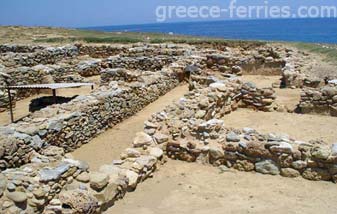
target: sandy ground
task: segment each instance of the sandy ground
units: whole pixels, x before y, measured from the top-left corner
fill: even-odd
[[[135,115],[129,118],[118,124],[114,127],[108,130],[97,137],[85,145],[73,152],[72,155],[77,159],[86,161],[89,165],[91,170],[97,170],[100,166],[104,164],[109,163],[114,160],[119,159],[121,153],[127,148],[131,147],[134,137],[137,132],[143,131],[144,121],[148,119],[152,114],[161,110],[166,106],[170,104],[174,101],[179,99],[184,96],[184,94],[188,92],[188,88],[187,85],[181,85],[172,90],[165,95],[160,98],[146,107]]]
[[[322,139],[328,143],[337,143],[337,120],[335,117],[316,115],[300,114],[296,114],[273,112],[259,112],[248,109],[239,109],[224,117],[225,125],[229,127],[239,128],[248,127],[253,128],[262,133],[268,133],[272,132],[277,133],[285,133],[297,140],[302,140],[306,141],[318,139]]]
[[[337,185],[327,182],[314,182],[305,180],[301,178],[292,179],[279,176],[273,176],[251,173],[235,171],[220,173],[219,169],[214,167],[169,160],[167,164],[163,166],[155,173],[154,178],[147,180],[138,186],[136,191],[131,193],[127,193],[124,199],[116,202],[114,206],[105,212],[109,214],[115,213],[132,214],[165,214],[169,213],[182,214],[195,214],[252,213],[267,214],[272,213],[293,214],[324,214],[337,213],[336,201],[337,193]]]
[[[31,100],[35,99],[39,97],[48,96],[52,96],[52,92],[50,90],[50,93],[46,92],[37,94],[38,95],[31,96],[29,97],[16,102],[16,106],[14,109],[14,120],[18,120],[28,115],[29,113],[29,105],[31,101]],[[85,87],[66,89],[58,89],[56,93],[59,96],[71,97],[75,95],[85,95],[90,94],[91,90],[91,87]],[[6,125],[10,123],[10,115],[9,111],[4,112],[0,113],[0,125]],[[87,78],[89,81],[94,83],[97,85],[94,87],[98,87],[100,76],[96,76],[88,78]]]

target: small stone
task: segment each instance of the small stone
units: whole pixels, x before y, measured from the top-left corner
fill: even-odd
[[[22,203],[26,201],[27,200],[27,196],[26,193],[22,192],[21,192],[15,191],[17,192],[7,192],[6,195],[8,198],[16,203]]]
[[[104,173],[103,173],[94,172],[90,173],[90,187],[94,189],[95,190],[99,191],[103,189],[108,183],[109,179],[109,177],[108,175]]]
[[[129,183],[128,181],[128,187],[132,189],[136,188],[136,187],[138,183],[138,174],[133,171],[129,170],[127,170],[125,174],[128,179]]]
[[[312,149],[311,153],[312,157],[319,159],[325,160],[329,158],[330,154],[330,152],[328,148],[322,147],[316,147]]]
[[[236,169],[240,171],[253,171],[255,167],[256,166],[252,163],[246,160],[238,160],[234,165],[234,169]]]
[[[337,143],[336,143],[332,145],[332,150],[331,148],[332,152],[332,156],[337,156]]]
[[[87,183],[91,180],[90,179],[89,173],[85,172],[84,172],[80,174],[76,177],[76,180],[80,182]]]
[[[295,169],[299,169],[297,170],[303,169],[307,167],[307,162],[299,160],[298,161],[294,161],[292,164],[292,168],[293,166]]]
[[[11,182],[7,184],[7,190],[10,191],[15,191],[16,187],[15,184],[14,184]]]
[[[53,169],[48,169],[48,168],[40,170],[39,175],[40,173],[40,181],[42,182],[46,182],[54,180],[58,180],[64,172],[65,173],[68,169],[69,171],[70,165],[67,163],[61,163],[59,166]]]
[[[243,132],[246,134],[251,134],[256,132],[255,129],[249,128],[250,127],[245,127],[244,129],[243,127]]]
[[[278,145],[272,146],[270,147],[270,151],[276,153],[284,153],[291,154],[293,150],[293,148],[291,144],[284,142],[277,142]]]
[[[274,161],[270,160],[264,160],[266,161],[262,161],[255,164],[256,171],[261,173],[264,174],[278,175],[280,173],[279,169]]]
[[[39,188],[35,190],[34,189],[33,193],[36,198],[41,198],[45,196],[45,192],[41,189],[43,188]]]
[[[220,173],[222,173],[230,171],[230,170],[227,166],[223,165],[222,165],[218,167],[220,171]]]
[[[198,110],[195,115],[195,116],[197,119],[201,119],[204,118],[205,114],[206,116],[206,111],[204,110]]]
[[[233,132],[231,132],[226,135],[226,140],[229,142],[239,142],[240,140],[240,136],[239,136],[235,133]]]
[[[209,153],[210,157],[214,160],[217,160],[224,157],[224,152],[221,146],[215,145],[210,145],[209,148]]]
[[[153,144],[153,140],[152,137],[147,134],[143,132],[138,132],[136,135],[136,136],[133,142],[134,147],[138,147],[149,146],[152,144]]]
[[[281,175],[285,177],[289,177],[293,178],[301,176],[300,175],[300,174],[297,170],[290,168],[282,168],[281,171]]]
[[[129,158],[133,158],[140,157],[141,155],[141,154],[137,149],[131,148],[127,148],[125,151],[126,156]]]
[[[330,173],[327,170],[319,168],[309,168],[305,170],[302,175],[303,177],[309,180],[318,181],[323,180],[327,181],[331,179]]]
[[[161,144],[167,142],[169,138],[167,137],[169,136],[160,133],[156,133],[155,135],[154,133],[154,138],[158,144]]]
[[[157,158],[161,158],[163,155],[163,150],[159,148],[155,147],[154,148],[150,148],[150,152],[149,153],[150,155],[155,157]]]

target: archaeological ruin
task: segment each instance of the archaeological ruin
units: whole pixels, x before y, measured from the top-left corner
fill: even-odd
[[[292,178],[298,177],[319,182],[337,182],[337,142],[324,142],[313,139],[309,141],[278,133],[263,133],[249,127],[233,128],[223,117],[241,109],[249,109],[255,112],[283,112],[287,114],[315,114],[331,117],[337,117],[337,77],[319,78],[308,74],[306,70],[311,62],[307,53],[278,44],[250,43],[242,45],[206,44],[152,44],[96,45],[75,44],[59,47],[23,45],[0,45],[0,71],[9,75],[11,85],[82,82],[89,83],[92,77],[99,77],[99,82],[89,94],[76,96],[61,104],[54,104],[33,112],[13,123],[0,125],[0,213],[102,213],[129,192],[136,190],[137,185],[156,175],[155,171],[171,159],[211,166]],[[173,89],[182,84],[188,84],[189,91],[177,101],[154,113],[144,121],[143,132],[129,133],[134,139],[131,147],[127,146],[118,159],[102,165],[97,169],[91,169],[85,161],[75,159],[71,153],[82,147],[101,134],[134,115]],[[300,90],[297,107],[292,109],[280,102],[277,90]],[[246,75],[280,76],[278,80],[270,83],[268,87],[261,87],[253,82],[244,80]],[[0,81],[0,107],[1,117],[5,116],[9,107],[8,96],[3,77]],[[40,92],[32,89],[12,91],[16,105]]]

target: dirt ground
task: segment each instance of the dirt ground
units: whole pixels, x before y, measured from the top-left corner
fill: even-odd
[[[271,112],[265,112],[255,111],[248,109],[239,109],[224,117],[225,125],[231,127],[238,128],[248,127],[253,128],[262,133],[268,133],[272,132],[277,133],[285,133],[297,140],[302,140],[306,141],[313,140],[323,140],[329,143],[337,143],[337,130],[336,132],[337,122],[336,118],[328,116],[303,114]],[[292,89],[284,88],[286,89],[274,88],[277,97],[275,102],[282,105],[287,106],[288,109],[293,110],[296,108],[300,100],[301,89]],[[267,87],[271,87],[274,82],[280,82],[281,76],[250,75],[245,75],[241,77],[243,81],[255,83],[257,87],[262,88]]]
[[[270,112],[266,112],[256,111],[248,109],[238,109],[238,110],[227,115],[223,119],[226,126],[235,128],[239,128],[248,127],[253,128],[262,133],[268,133],[272,132],[277,133],[285,133],[297,140],[309,141],[310,140],[321,139],[329,143],[337,143],[337,133],[336,129],[337,125],[337,118],[328,116],[288,113]]]
[[[85,145],[73,152],[72,155],[77,159],[86,161],[89,165],[91,170],[98,170],[101,165],[109,163],[115,160],[120,158],[120,154],[127,148],[132,147],[132,143],[136,133],[143,131],[144,121],[148,119],[152,114],[159,111],[174,101],[179,99],[184,96],[184,94],[188,92],[188,88],[187,85],[180,85],[143,109],[142,111],[118,124],[113,128],[108,130],[97,137]]]
[[[167,164],[163,166],[155,173],[154,178],[147,180],[138,186],[136,191],[127,194],[123,200],[117,201],[113,207],[106,211],[107,214],[117,213],[130,214],[165,214],[169,213],[182,214],[218,214],[229,213],[233,214],[250,213],[267,214],[271,213],[294,214],[328,214],[337,213],[336,201],[337,193],[337,185],[327,182],[314,182],[305,180],[301,178],[292,179],[279,176],[272,176],[246,172],[232,171],[221,173],[217,168],[203,165],[170,160]]]
[[[29,105],[32,100],[40,97],[47,96],[51,96],[52,92],[49,93],[45,91],[40,93],[21,100],[16,102],[16,105],[14,109],[14,120],[18,120],[26,116],[30,113],[29,110]],[[86,86],[86,87],[62,89],[55,90],[58,92],[56,92],[58,96],[71,97],[75,95],[86,95],[90,93],[91,91],[91,87]],[[10,120],[10,115],[9,111],[5,111],[7,112],[1,112],[0,115],[0,125],[6,125],[12,122]],[[98,87],[99,83],[100,76],[94,76],[86,79],[90,80],[89,81],[94,83],[97,85],[94,87]]]

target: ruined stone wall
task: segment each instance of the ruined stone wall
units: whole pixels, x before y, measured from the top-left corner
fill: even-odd
[[[308,113],[325,114],[337,117],[337,85],[336,85],[330,84],[332,85],[327,85],[323,87],[315,89],[316,88],[304,88],[301,94],[301,99],[299,105],[299,109],[301,113]]]
[[[261,47],[255,51],[253,50],[234,50],[228,49],[224,52],[215,54],[211,54],[207,55],[205,63],[209,69],[210,69],[224,73],[240,75],[244,74],[257,75],[255,74],[264,75],[280,75],[285,62],[272,48],[265,47]]]
[[[164,72],[160,73],[153,72],[141,81],[119,86],[112,85],[101,88],[87,96],[80,96],[68,103],[49,107],[35,113],[24,119],[24,121],[14,124],[2,128],[0,141],[2,150],[0,165],[1,169],[19,166],[29,161],[30,152],[34,150],[38,152],[43,146],[54,145],[62,147],[67,151],[71,151],[85,143],[107,128],[116,124],[137,112],[177,85],[180,82],[172,74]]]
[[[337,158],[337,149],[336,144],[331,146],[320,142],[309,142],[296,141],[285,135],[267,134],[261,134],[250,128],[245,128],[241,130],[226,127],[226,121],[220,120],[222,110],[225,105],[217,105],[207,104],[214,107],[211,112],[212,117],[205,117],[209,114],[201,114],[203,105],[192,105],[195,103],[204,103],[201,98],[204,90],[212,98],[211,87],[207,88],[209,89],[197,90],[186,95],[185,98],[178,103],[168,107],[165,110],[154,115],[145,124],[145,132],[157,139],[165,139],[165,143],[161,146],[171,158],[190,162],[207,163],[217,166],[221,166],[225,170],[228,166],[243,171],[256,171],[264,174],[281,175],[287,177],[296,177],[301,176],[307,179],[312,180],[337,181],[337,172],[336,168]],[[221,87],[221,91],[229,90],[233,87],[228,85]],[[219,94],[217,97],[224,97]],[[220,87],[216,87],[218,91]],[[215,100],[216,103],[220,102]]]
[[[10,85],[16,85],[39,84],[55,83],[68,82],[88,82],[84,78],[80,76],[78,71],[75,66],[64,64],[59,65],[39,65],[32,67],[25,67],[11,68],[6,70],[6,73],[11,76]],[[24,90],[10,90],[13,95],[13,103],[15,106],[15,101],[17,101],[35,94],[39,92],[36,90],[31,90],[28,89]],[[0,90],[0,112],[7,111],[9,103],[8,102],[7,92],[4,90]],[[0,79],[0,86],[5,86],[4,80]]]
[[[275,92],[272,88],[266,88],[260,89],[256,87],[253,83],[244,83],[241,89],[242,101],[242,103],[241,107],[245,107],[252,108],[257,110],[266,111],[268,112],[273,111],[275,106],[273,105],[275,101],[276,97]]]
[[[2,64],[7,67],[30,66],[34,66],[40,64],[54,64],[59,61],[65,58],[77,56],[79,53],[78,48],[75,46],[65,46],[63,47],[49,47],[40,51],[26,53],[28,52],[20,53],[15,53],[11,52],[3,53],[0,56],[0,64]]]
[[[163,56],[143,57],[145,56],[137,57],[128,57],[112,56],[114,57],[110,57],[104,61],[105,66],[111,68],[123,68],[131,70],[149,70],[153,71],[160,70],[165,66],[166,66],[172,63],[178,59],[174,56]]]
[[[42,46],[38,46],[24,45],[17,45],[5,44],[1,44],[0,47],[0,53],[12,52],[15,53],[28,53],[40,51],[44,50],[47,47]]]

